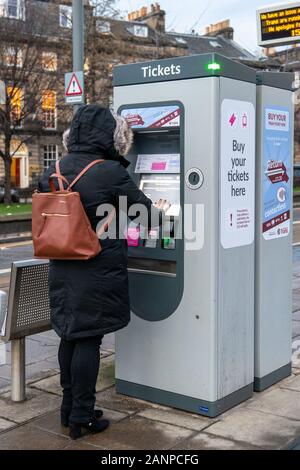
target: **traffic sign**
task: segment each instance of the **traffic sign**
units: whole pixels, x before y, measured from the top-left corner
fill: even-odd
[[[68,104],[84,104],[84,75],[82,71],[76,71],[78,72],[65,73],[65,102]]]

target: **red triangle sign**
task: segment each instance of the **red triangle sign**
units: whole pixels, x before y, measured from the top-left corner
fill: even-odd
[[[68,88],[67,86],[66,96],[75,96],[82,95],[83,92],[79,82],[75,73],[74,72],[69,83]]]

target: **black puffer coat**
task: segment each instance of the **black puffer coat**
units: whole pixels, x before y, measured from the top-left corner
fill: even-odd
[[[52,323],[57,334],[67,340],[99,335],[115,331],[127,325],[130,319],[130,309],[128,293],[127,258],[127,241],[121,239],[101,240],[102,250],[95,258],[85,261],[50,261],[50,299]],[[151,201],[139,190],[131,179],[125,167],[126,160],[116,154],[113,145],[113,133],[116,125],[113,117],[109,111],[97,105],[80,107],[72,122],[68,145],[69,153],[60,162],[61,173],[71,182],[83,168],[95,159],[104,158],[106,162],[93,166],[76,184],[73,189],[79,192],[83,204],[92,226],[95,229],[100,219],[96,215],[96,210],[99,205],[105,203],[113,204],[118,210],[118,199],[120,195],[128,197],[128,206],[137,203],[145,204],[151,211]],[[48,175],[54,172],[54,165],[48,169],[39,182],[39,190],[49,192]]]

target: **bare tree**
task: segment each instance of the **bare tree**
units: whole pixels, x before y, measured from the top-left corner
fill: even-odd
[[[94,9],[94,16],[103,17],[117,18],[120,16],[120,12],[116,7],[116,0],[90,0],[91,7],[92,5]]]
[[[63,79],[56,73],[55,66],[51,67],[51,53],[47,56],[48,64],[43,56],[43,51],[49,49],[49,41],[51,37],[51,15],[48,11],[35,8],[34,2],[26,2],[26,20],[24,12],[19,18],[0,17],[0,80],[4,81],[6,93],[6,103],[0,106],[0,135],[3,141],[3,145],[0,149],[0,156],[4,163],[4,175],[5,196],[4,201],[7,203],[11,202],[11,167],[12,159],[19,149],[34,136],[42,132],[45,125],[44,119],[47,108],[51,109],[51,100],[55,100],[55,105],[59,110],[59,94],[52,94],[51,90],[57,90],[58,81]],[[17,141],[17,145],[12,147],[13,140]],[[58,117],[56,113],[54,120]]]

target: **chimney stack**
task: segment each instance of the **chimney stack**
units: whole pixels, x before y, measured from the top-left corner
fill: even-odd
[[[222,36],[228,39],[233,40],[234,35],[234,31],[232,27],[230,25],[230,20],[228,19],[223,21],[222,21],[215,24],[211,24],[211,25],[206,27],[204,33],[207,36],[213,36],[211,37]]]
[[[146,23],[149,27],[161,33],[165,33],[165,11],[161,9],[159,3],[155,3],[151,4],[151,8],[149,12],[147,7],[143,7],[139,10],[132,12],[128,14],[128,21],[134,21]]]

